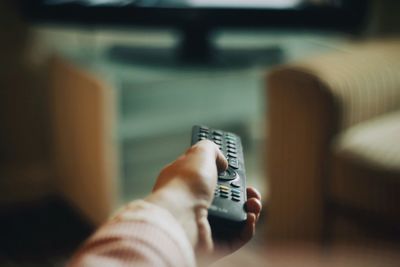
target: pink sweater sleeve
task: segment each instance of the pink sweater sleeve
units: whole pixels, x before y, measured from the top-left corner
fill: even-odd
[[[164,266],[185,267],[196,266],[195,258],[193,249],[182,227],[168,211],[160,207],[147,202],[140,200],[131,203],[127,205],[95,233],[83,246],[75,255],[68,266],[72,267],[89,266],[151,266],[162,267]]]

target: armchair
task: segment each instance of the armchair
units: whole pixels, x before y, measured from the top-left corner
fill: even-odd
[[[341,216],[352,219],[356,226],[351,232],[358,232],[362,225],[368,225],[368,233],[386,232],[399,233],[400,211],[397,206],[400,201],[400,40],[384,40],[350,46],[341,51],[277,68],[268,75],[267,82],[267,142],[266,153],[268,182],[270,194],[267,231],[268,239],[312,241],[320,241],[334,234],[348,237],[349,231],[336,232],[337,219]]]

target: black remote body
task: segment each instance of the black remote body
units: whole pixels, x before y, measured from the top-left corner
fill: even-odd
[[[192,131],[192,145],[201,140],[207,139],[215,142],[228,161],[229,165],[228,169],[224,172],[219,174],[213,201],[208,211],[208,218],[211,228],[213,237],[219,239],[228,239],[237,235],[245,224],[247,217],[245,209],[245,203],[247,199],[246,190],[246,180],[242,144],[239,136],[232,133],[210,128],[205,126],[193,126]]]

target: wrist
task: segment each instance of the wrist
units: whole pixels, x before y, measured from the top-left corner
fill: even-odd
[[[158,189],[145,199],[145,200],[161,207],[169,211],[174,216],[185,232],[191,244],[195,247],[199,240],[198,219],[206,213],[209,203],[203,199],[195,196],[187,185],[178,181],[172,181],[167,185]]]

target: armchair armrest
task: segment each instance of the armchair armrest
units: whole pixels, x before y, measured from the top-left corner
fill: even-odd
[[[91,75],[83,71],[60,58],[56,57],[51,62],[51,100],[50,107],[53,129],[53,160],[56,177],[54,185],[56,191],[78,209],[85,218],[94,225],[98,225],[106,219],[114,209],[118,197],[117,164],[117,159],[112,138],[113,130],[113,91]]]
[[[344,129],[377,116],[400,108],[400,39],[395,40],[387,40],[379,42],[374,42],[349,46],[344,51],[325,55],[313,59],[288,66],[284,69],[293,69],[299,72],[309,73],[321,86],[319,90],[326,90],[332,97],[340,116],[339,121],[338,130]]]
[[[399,108],[400,104],[400,41],[387,41],[382,43],[358,45],[350,47],[345,51],[322,56],[309,60],[277,68],[268,75],[267,90],[267,123],[268,127],[267,148],[267,173],[269,181],[270,200],[269,205],[269,221],[267,234],[269,239],[296,239],[316,241],[320,239],[322,230],[323,193],[324,179],[329,173],[330,147],[336,134],[346,128],[368,119]]]

